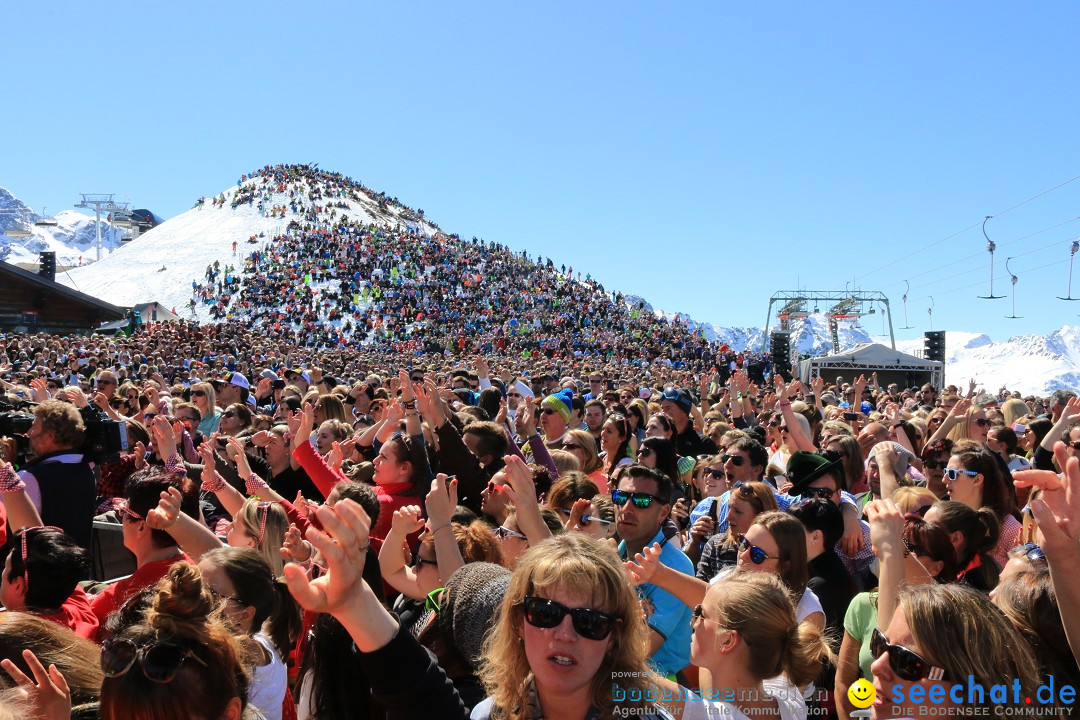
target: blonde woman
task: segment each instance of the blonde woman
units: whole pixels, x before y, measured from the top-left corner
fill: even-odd
[[[474,719],[578,718],[629,715],[657,720],[665,716],[641,697],[655,694],[647,664],[648,638],[638,598],[630,588],[618,556],[598,541],[576,531],[546,540],[526,552],[512,575],[494,626],[484,645],[485,661],[478,674],[490,696],[471,712]],[[309,530],[308,537],[327,560],[328,573],[312,581],[297,564],[285,567],[290,590],[306,610],[333,614],[352,636],[376,701],[381,703],[390,717],[470,718],[445,673],[384,608],[361,577],[371,521],[356,502],[345,499],[334,506],[316,511],[326,534]]]
[[[191,387],[190,395],[191,401],[201,413],[201,420],[197,429],[203,437],[208,437],[217,431],[222,414],[216,405],[216,392],[211,384],[206,382],[200,382]]]

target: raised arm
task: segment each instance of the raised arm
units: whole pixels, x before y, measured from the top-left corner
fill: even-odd
[[[650,547],[644,548],[642,553],[636,554],[633,559],[625,562],[625,566],[630,577],[635,585],[650,583],[666,591],[686,605],[692,608],[702,602],[709,588],[709,584],[692,575],[685,574],[662,564],[660,560],[662,549],[659,543],[655,543]]]
[[[167,531],[181,549],[197,562],[206,552],[224,546],[219,538],[202,523],[181,511],[182,495],[176,487],[169,487],[166,491],[162,491],[158,506],[150,510],[146,519],[146,524],[153,529]]]

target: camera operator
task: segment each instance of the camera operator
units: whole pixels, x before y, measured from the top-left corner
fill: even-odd
[[[44,525],[60,527],[82,547],[90,549],[96,498],[96,481],[93,468],[80,450],[83,444],[85,427],[78,411],[72,404],[57,400],[46,400],[33,409],[34,421],[26,435],[33,458],[18,474],[25,483],[27,495],[37,509]]]

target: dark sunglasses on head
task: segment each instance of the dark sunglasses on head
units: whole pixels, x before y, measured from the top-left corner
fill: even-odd
[[[912,544],[906,539],[902,538],[902,542],[905,548],[907,554],[914,555],[918,557],[930,557],[930,553],[919,546]]]
[[[743,466],[746,460],[747,459],[739,455],[727,454],[721,455],[722,462],[726,463],[730,460],[734,466],[739,467]]]
[[[902,646],[890,644],[885,636],[879,629],[875,628],[872,634],[870,646],[872,658],[880,658],[882,654],[887,652],[889,656],[889,664],[892,672],[902,679],[907,681],[916,682],[924,678],[936,681],[945,678],[943,669],[932,665],[916,653]]]
[[[625,506],[628,502],[632,501],[635,508],[642,509],[647,509],[655,502],[663,505],[663,501],[658,497],[651,494],[640,492],[631,492],[620,490],[614,490],[611,497],[613,504],[619,507]]]
[[[755,565],[760,565],[769,559],[773,559],[773,556],[769,555],[762,549],[750,543],[745,536],[740,534],[738,546],[741,551],[748,551],[750,559]]]
[[[557,602],[540,597],[526,596],[522,602],[525,619],[532,626],[543,629],[549,629],[558,626],[569,613],[575,632],[582,637],[591,640],[603,640],[609,636],[616,620],[613,615],[592,608],[569,608]]]
[[[157,684],[166,684],[174,680],[184,661],[190,658],[207,668],[207,663],[196,655],[192,650],[170,643],[155,643],[139,647],[129,639],[111,639],[102,644],[100,663],[103,674],[111,679],[126,674],[138,662],[146,679]]]

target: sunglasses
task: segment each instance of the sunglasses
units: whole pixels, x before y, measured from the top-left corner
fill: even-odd
[[[553,409],[549,408],[545,408],[542,410],[542,414],[547,415],[553,415],[557,413],[557,411]]]
[[[560,447],[564,450],[570,451],[583,449],[582,446],[576,444],[570,443],[563,443]]]
[[[523,396],[519,393],[509,393],[508,392],[507,397],[518,398],[522,398]]]
[[[193,396],[203,397],[206,395],[205,391],[201,390],[192,390],[190,394]]]
[[[489,495],[499,492],[504,492],[506,488],[505,489],[505,485],[498,484],[493,481],[489,481],[487,488]]]
[[[944,678],[944,669],[932,665],[916,653],[902,646],[890,644],[885,636],[879,629],[875,628],[872,634],[870,646],[871,654],[874,658],[880,658],[882,654],[887,652],[889,656],[889,665],[893,673],[902,679],[913,682],[926,678],[937,681]]]
[[[931,557],[929,552],[919,546],[911,544],[907,539],[902,538],[902,542],[905,548],[907,554],[914,555],[917,557]]]
[[[1010,555],[1017,557],[1024,557],[1030,561],[1035,562],[1039,562],[1045,565],[1047,561],[1045,554],[1041,547],[1037,543],[1030,542],[1018,546],[1011,551]]]
[[[646,509],[650,507],[654,501],[663,505],[663,501],[658,497],[651,494],[640,492],[631,492],[620,490],[614,490],[611,497],[613,504],[619,507],[624,507],[628,502],[632,501],[635,508],[642,509]]]
[[[730,460],[735,467],[740,467],[744,465],[746,458],[737,455],[727,454],[723,454],[721,457],[722,462],[726,464]]]
[[[647,447],[641,447],[638,452],[638,458],[644,458],[652,456],[654,452],[651,448]]]
[[[424,565],[432,565],[437,566],[438,564],[437,560],[431,560],[423,558],[420,554],[418,549],[415,554],[414,559],[413,565],[422,567]]]
[[[191,650],[172,643],[156,643],[140,647],[130,640],[122,639],[105,641],[102,647],[100,663],[103,674],[110,678],[120,677],[128,672],[136,662],[140,664],[145,677],[153,683],[166,684],[174,680],[185,660],[193,659],[204,667],[209,666]]]
[[[835,495],[836,491],[829,488],[808,488],[803,491],[802,495],[813,498],[824,499],[830,499]]]
[[[990,421],[985,418],[977,418],[972,420],[980,427],[985,427],[989,425]]]
[[[613,615],[592,608],[569,608],[557,602],[543,598],[527,596],[522,601],[525,619],[532,626],[543,629],[551,629],[559,625],[568,614],[571,616],[573,628],[577,634],[584,638],[592,640],[603,640],[609,636],[616,620]]]
[[[710,467],[703,470],[703,474],[710,477],[718,479],[722,479],[726,477],[726,472],[721,468],[712,468]]]
[[[117,506],[117,511],[120,515],[122,519],[126,517],[136,521],[142,521],[146,519],[143,516],[136,512],[130,509],[126,501]]]
[[[205,585],[207,589],[214,598],[223,604],[230,601],[235,602],[240,605],[246,606],[246,603],[242,602],[239,598],[221,593],[220,593],[208,585]]]
[[[498,526],[493,530],[493,534],[499,539],[514,538],[525,540],[528,538],[522,533],[502,526]]]
[[[924,466],[928,469],[944,469],[947,465],[947,460],[940,460],[936,461],[932,460],[924,460]]]
[[[588,526],[590,523],[595,522],[604,525],[610,525],[613,521],[600,518],[599,517],[586,514],[582,516],[580,523],[582,527]]]
[[[779,427],[780,423],[776,421],[770,421],[768,424],[769,427]]]
[[[978,475],[978,472],[969,470],[961,469],[945,468],[944,473],[951,481],[956,481],[960,475],[965,475],[973,477]]]
[[[740,551],[748,551],[750,559],[755,565],[760,565],[769,559],[777,559],[768,554],[762,549],[750,543],[745,536],[740,534],[738,546]]]
[[[433,590],[426,596],[425,603],[425,611],[438,613],[441,612],[441,607],[440,603],[441,597],[446,588],[439,587]]]
[[[225,418],[231,418],[235,417],[239,414],[238,413],[230,410],[223,413],[222,412],[222,417]]]
[[[700,603],[694,607],[692,617],[692,624],[696,624],[698,621],[702,621],[718,623],[718,621],[704,616],[703,607]]]

